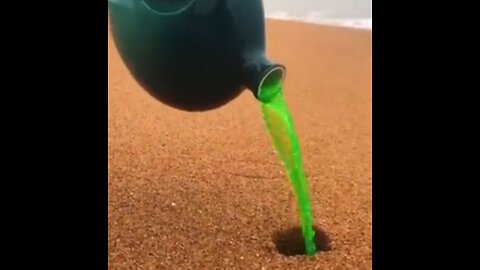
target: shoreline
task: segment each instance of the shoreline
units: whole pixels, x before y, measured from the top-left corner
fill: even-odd
[[[298,18],[286,18],[278,17],[274,16],[266,16],[266,21],[279,21],[297,23],[305,24],[310,25],[315,25],[327,27],[347,28],[348,29],[364,31],[368,32],[372,32],[372,19],[354,19],[350,20],[334,19],[327,19],[316,21],[309,21],[308,19]],[[360,23],[362,20],[365,24]],[[366,22],[369,21],[369,23]]]

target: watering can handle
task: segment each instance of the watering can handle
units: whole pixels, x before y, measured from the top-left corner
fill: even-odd
[[[166,16],[179,14],[190,8],[196,1],[197,0],[183,0],[183,2],[185,2],[182,7],[177,10],[168,12],[163,12],[156,8],[152,5],[155,1],[159,1],[157,0],[142,0],[140,1],[142,5],[142,6],[146,8],[150,11],[156,13],[156,14]]]

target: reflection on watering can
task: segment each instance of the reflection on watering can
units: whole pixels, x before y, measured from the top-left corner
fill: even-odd
[[[273,76],[283,79],[285,72],[284,66],[271,63],[265,56],[265,21],[262,0],[109,0],[109,13],[113,38],[120,54],[129,71],[142,87],[154,97],[167,105],[186,111],[203,111],[220,107],[235,98],[246,88],[250,89],[257,98],[260,86],[265,78]]]

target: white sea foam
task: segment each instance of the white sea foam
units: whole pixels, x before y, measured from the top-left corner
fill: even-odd
[[[266,17],[269,18],[280,20],[298,21],[308,23],[317,24],[332,25],[353,28],[365,29],[372,30],[372,18],[354,18],[344,19],[346,18],[338,19],[333,19],[329,18],[328,14],[323,12],[313,12],[311,11],[307,13],[299,15],[295,15],[287,12],[282,11],[280,12],[267,12]]]

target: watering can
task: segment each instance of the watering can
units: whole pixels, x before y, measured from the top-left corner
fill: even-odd
[[[118,51],[129,72],[142,88],[159,101],[174,108],[187,111],[204,111],[214,109],[224,105],[234,99],[245,89],[252,91],[255,98],[259,99],[263,84],[282,81],[285,75],[285,66],[271,62],[265,55],[265,18],[262,0],[108,0],[111,32]]]

